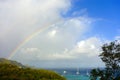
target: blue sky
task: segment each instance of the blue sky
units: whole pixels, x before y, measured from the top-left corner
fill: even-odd
[[[0,0],[0,57],[3,57],[15,60],[28,65],[45,68],[47,67],[52,68],[56,67],[57,68],[65,67],[69,68],[82,67],[103,67],[104,65],[98,56],[100,54],[101,50],[101,46],[105,43],[110,41],[114,41],[116,39],[120,39],[120,9],[119,11],[120,5],[119,6],[120,2],[119,0],[4,0],[6,1]]]
[[[86,10],[85,14],[83,14],[85,13],[74,15],[76,16],[85,15],[86,14],[88,16],[99,20],[94,24],[93,30],[91,32],[92,35],[100,35],[101,37],[105,37],[105,38],[110,40],[114,40],[115,36],[119,36],[120,32],[120,23],[119,25],[120,21],[120,9],[119,11],[120,7],[120,1],[118,0],[73,0],[72,3],[73,4],[72,7],[65,16],[65,17],[69,17],[73,15],[72,14],[76,11],[78,11],[78,12],[82,10],[82,9],[86,9]]]
[[[74,15],[72,15],[76,10],[76,12],[80,12],[83,8],[84,10],[85,8],[86,12],[75,15],[73,16],[79,16],[84,14],[85,16],[85,14],[90,17],[97,19],[98,19],[98,22],[97,20],[95,25],[94,23],[94,27],[91,34],[94,34],[92,35],[97,34],[95,35],[99,34],[103,37],[106,37],[107,39],[114,40],[113,38],[118,34],[120,33],[119,29],[120,27],[119,23],[120,21],[120,9],[119,11],[120,5],[119,6],[120,1],[118,0],[74,0],[76,1],[72,1],[72,5],[73,4],[71,9],[69,10],[67,14],[64,15],[64,17],[69,17]]]
[[[75,10],[75,11],[79,11],[80,9],[87,8],[87,10],[89,14],[90,17],[100,18],[98,17],[102,18],[105,18],[111,20],[116,20],[114,21],[119,20],[119,13],[120,13],[119,9],[120,5],[119,6],[120,1],[118,0],[76,0],[74,1],[73,2],[73,6],[71,10],[71,12]]]

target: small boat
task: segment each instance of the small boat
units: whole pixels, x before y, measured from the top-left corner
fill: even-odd
[[[63,74],[66,74],[67,72],[68,71],[63,71]]]
[[[89,72],[87,70],[86,75],[89,76],[90,76]]]
[[[76,74],[77,75],[81,74],[79,73],[79,69],[78,67]]]
[[[75,73],[78,75],[81,73],[77,72]]]

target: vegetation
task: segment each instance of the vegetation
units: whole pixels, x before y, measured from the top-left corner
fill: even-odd
[[[101,59],[105,64],[106,68],[102,70],[98,69],[93,69],[91,72],[91,80],[97,80],[99,78],[101,80],[120,80],[120,41],[118,40],[116,41],[114,41],[110,43],[104,44],[102,47],[102,53],[99,54],[101,55],[99,55]]]
[[[11,64],[16,65],[20,67],[24,68],[27,67],[18,62],[12,60],[8,60],[4,58],[0,58],[0,63]]]
[[[0,63],[0,80],[67,80],[56,73],[52,71],[40,69],[35,69],[23,67],[25,68],[23,68],[13,64],[4,63]]]

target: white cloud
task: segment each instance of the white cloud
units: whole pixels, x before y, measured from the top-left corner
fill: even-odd
[[[115,39],[118,40],[120,39],[120,36],[116,36]]]
[[[55,36],[57,31],[55,30],[53,30],[48,33],[48,34],[50,37],[54,37]]]
[[[13,29],[25,31],[27,30],[31,31],[29,30],[35,30],[39,28],[40,27],[44,26],[44,25],[49,23],[53,23],[57,20],[61,18],[60,13],[60,12],[65,10],[69,7],[70,3],[66,1],[69,1],[67,0],[62,0],[58,1],[54,0],[48,1],[50,0],[38,0],[40,1],[36,0],[20,0],[14,1],[16,0],[8,1],[9,0],[2,2],[1,5],[1,21],[0,19],[3,28],[4,29],[0,31],[1,32],[6,33],[6,28],[9,29],[7,32],[12,30]]]
[[[89,57],[98,56],[100,52],[100,48],[102,43],[100,39],[96,37],[92,37],[85,40],[81,40],[83,41],[78,42],[74,49],[71,51],[73,54],[73,55],[76,54],[74,55],[78,56],[81,55],[79,56],[84,55],[87,57],[88,56]]]
[[[42,28],[46,26],[49,26],[56,23],[57,22],[62,19],[61,13],[64,12],[65,12],[69,9],[70,5],[71,5],[69,0],[50,0],[52,1],[46,0],[3,0],[5,1],[0,1],[0,41],[1,39],[0,44],[1,44],[0,47],[2,50],[0,50],[1,52],[7,55],[12,52],[13,49],[29,35],[36,31],[37,30]],[[7,45],[7,50],[6,48]]]
[[[25,48],[27,49],[22,49],[22,52],[25,53],[38,52],[40,50],[37,48]]]
[[[84,8],[80,10],[72,13],[72,16],[78,16],[83,15],[84,16],[88,15],[87,8]]]

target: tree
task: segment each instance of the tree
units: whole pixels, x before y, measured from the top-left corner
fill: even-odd
[[[119,78],[120,78],[120,40],[118,40],[108,43],[104,44],[102,47],[102,54],[101,52],[99,56],[101,59],[105,64],[106,68],[103,70],[97,69],[93,69],[91,72],[91,80],[96,80],[98,76],[100,79],[101,80],[113,80]],[[95,72],[96,70],[97,74]]]
[[[108,44],[104,44],[102,48],[102,52],[103,51],[100,55],[101,58],[104,63],[105,63],[107,69],[108,68],[113,69],[114,70],[119,68],[120,58],[120,42],[119,41],[115,41],[113,42],[112,42]]]

